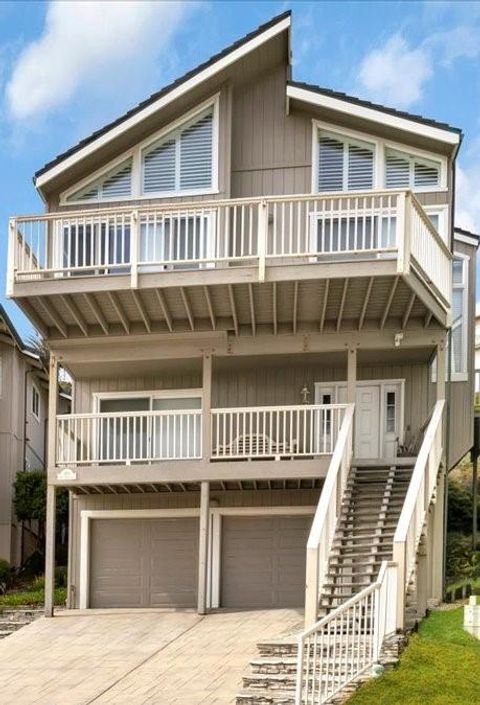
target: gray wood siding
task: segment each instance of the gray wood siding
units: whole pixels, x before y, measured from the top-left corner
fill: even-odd
[[[141,509],[167,509],[199,507],[200,499],[198,492],[166,493],[153,493],[112,495],[104,494],[84,496],[75,496],[72,503],[71,534],[70,586],[73,605],[78,607],[79,593],[80,521],[82,511],[86,510]],[[218,506],[233,507],[294,506],[307,506],[316,507],[321,490],[302,490],[218,491],[211,491],[211,499],[217,502]]]

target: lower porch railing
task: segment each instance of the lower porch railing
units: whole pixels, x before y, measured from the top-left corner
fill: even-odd
[[[273,459],[327,455],[333,453],[347,405],[304,405],[299,406],[246,407],[214,409],[209,412],[196,409],[61,415],[57,417],[56,465],[124,464],[170,460],[191,460],[204,458],[203,437],[203,415],[211,413],[211,450],[207,460]]]

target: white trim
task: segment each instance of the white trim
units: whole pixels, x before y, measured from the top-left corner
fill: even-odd
[[[183,83],[137,113],[111,129],[84,147],[47,170],[36,179],[36,187],[40,190],[43,185],[76,163],[125,132],[162,108],[173,102],[196,86],[212,77],[289,27],[291,23],[291,17],[288,16],[241,46],[231,52]]]
[[[438,233],[448,247],[450,242],[449,237],[449,208],[448,204],[442,204],[438,205],[422,205],[423,209],[428,216],[439,214],[439,226],[437,230]]]
[[[165,399],[168,398],[185,398],[192,397],[201,399],[203,404],[203,388],[197,388],[193,389],[169,389],[138,391],[123,391],[109,392],[92,392],[92,413],[99,413],[100,402],[103,400],[130,398],[149,398],[151,404],[154,399],[159,398]]]
[[[193,196],[219,193],[218,177],[219,173],[219,109],[220,93],[218,92],[147,137],[133,147],[126,151],[64,191],[60,195],[60,205],[84,205],[111,202],[127,202],[137,200],[146,200],[154,198],[165,198]],[[212,180],[212,187],[207,189],[198,189],[187,191],[151,193],[142,194],[143,176],[143,152],[162,138],[193,121],[202,113],[213,107]],[[74,200],[68,200],[71,195],[90,185],[94,187],[95,183],[130,159],[132,160],[131,184],[131,196],[105,198],[89,201],[80,199]]]
[[[35,421],[40,422],[41,399],[40,391],[38,387],[34,381],[32,381],[31,402],[31,410],[32,416],[37,420]],[[33,402],[34,398],[34,391],[36,392],[38,400],[38,415],[34,410],[34,406]]]
[[[340,139],[354,140],[374,147],[374,164],[373,189],[367,189],[365,193],[370,193],[374,190],[396,190],[386,188],[385,156],[388,149],[400,152],[408,156],[416,157],[438,163],[440,167],[440,182],[438,186],[421,188],[408,187],[415,193],[442,192],[448,190],[447,183],[448,160],[445,156],[408,146],[378,137],[370,133],[343,127],[312,117],[312,148],[311,155],[312,163],[311,190],[312,194],[318,194],[318,141],[317,134],[320,130],[328,132]],[[438,209],[443,206],[434,206]]]
[[[463,261],[462,270],[462,285],[454,285],[453,276],[452,277],[452,300],[453,298],[453,292],[457,286],[458,288],[463,287],[462,316],[462,370],[459,372],[452,370],[450,378],[451,382],[461,382],[468,381],[468,340],[469,318],[468,303],[469,305],[469,267],[470,257],[462,252],[454,251],[453,253],[454,259],[460,259]],[[449,355],[452,355],[452,351],[449,351]]]
[[[380,448],[379,447],[380,457],[383,457],[385,438],[385,402],[384,400],[386,387],[394,387],[399,390],[398,409],[399,418],[398,429],[398,441],[400,445],[404,443],[405,423],[404,413],[405,407],[405,378],[395,378],[393,379],[383,379],[361,380],[356,380],[356,387],[377,386],[380,388],[379,409],[379,419],[381,431],[379,440]],[[339,391],[340,387],[347,387],[347,380],[336,381],[314,382],[314,402],[317,403],[317,390],[328,390],[332,395],[332,403],[338,403]]]
[[[461,234],[456,231],[454,231],[454,240],[459,242],[465,244],[473,246],[477,248],[479,247],[479,242],[476,238],[468,236],[468,235]]]
[[[200,517],[200,508],[152,509],[146,509],[82,510],[80,514],[79,609],[89,609],[90,589],[90,545],[91,521],[95,519],[140,519]],[[211,528],[212,526],[209,554],[209,575],[208,608],[218,608],[220,603],[221,569],[221,528],[222,516],[287,516],[304,515],[313,517],[316,507],[309,505],[293,505],[295,506],[221,507],[210,506]]]
[[[372,108],[359,105],[354,102],[320,94],[312,90],[288,85],[286,89],[287,97],[328,109],[371,121],[443,142],[456,147],[460,142],[460,134],[422,123],[403,117],[393,115],[378,108]]]

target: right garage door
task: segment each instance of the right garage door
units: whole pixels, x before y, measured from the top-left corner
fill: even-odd
[[[313,516],[243,516],[223,516],[222,521],[221,596],[221,606],[227,608],[254,608],[301,607],[304,603],[306,550],[307,540]]]

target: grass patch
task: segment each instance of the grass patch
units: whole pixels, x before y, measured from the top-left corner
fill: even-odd
[[[43,588],[38,589],[26,589],[9,591],[5,594],[0,596],[0,608],[11,607],[29,606],[30,607],[43,607],[45,594]],[[63,606],[65,603],[67,592],[66,588],[56,588],[54,593],[55,605]]]
[[[463,607],[449,611],[435,611],[421,624],[418,634],[412,635],[397,667],[388,671],[381,677],[367,682],[348,701],[348,705],[462,705],[480,703],[480,681],[479,674],[480,652],[480,641],[467,634],[463,629]]]

